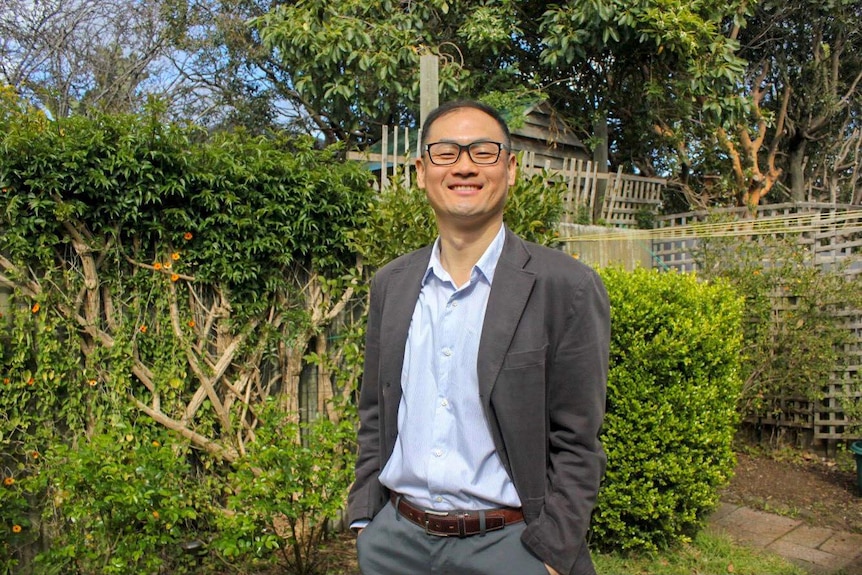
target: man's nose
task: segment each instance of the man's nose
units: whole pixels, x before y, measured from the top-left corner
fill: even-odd
[[[472,159],[467,148],[462,148],[460,155],[453,166],[453,171],[457,173],[463,173],[465,172],[472,173],[477,171],[477,166]]]

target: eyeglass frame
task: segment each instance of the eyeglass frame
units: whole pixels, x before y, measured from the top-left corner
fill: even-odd
[[[503,143],[489,140],[479,140],[466,144],[460,144],[456,142],[446,141],[441,141],[429,143],[424,145],[424,151],[428,156],[430,162],[436,166],[450,166],[456,164],[460,159],[466,149],[469,158],[475,165],[482,166],[490,166],[498,163],[503,150],[509,152],[509,146]],[[432,158],[431,147],[441,144],[444,144],[458,147],[458,154],[452,162],[442,164],[437,162]],[[493,162],[477,162],[474,158],[470,149],[473,146],[479,144],[494,144],[498,146],[497,154]]]

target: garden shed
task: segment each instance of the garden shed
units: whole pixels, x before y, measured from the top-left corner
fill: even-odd
[[[532,164],[536,166],[559,170],[564,168],[566,162],[573,159],[586,161],[591,160],[591,155],[586,147],[548,102],[541,102],[526,109],[522,118],[509,118],[513,151],[531,154]]]

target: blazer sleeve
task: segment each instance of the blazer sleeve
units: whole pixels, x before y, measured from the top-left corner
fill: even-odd
[[[358,452],[355,470],[355,480],[348,493],[348,515],[350,523],[361,520],[371,520],[382,507],[385,496],[382,486],[377,479],[382,469],[381,462],[381,408],[378,391],[379,383],[380,325],[382,316],[383,290],[378,275],[374,277],[371,286],[369,313],[366,334],[364,368],[358,407],[360,423],[358,434]]]
[[[556,342],[550,342],[552,351],[547,369],[548,459],[544,504],[537,519],[529,523],[521,540],[538,556],[561,573],[593,572],[586,545],[586,535],[607,461],[599,437],[605,411],[610,335],[610,313],[608,296],[599,276],[590,269],[569,294],[558,294],[570,303],[564,309],[566,318]]]

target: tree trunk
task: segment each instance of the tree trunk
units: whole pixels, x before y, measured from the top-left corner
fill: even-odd
[[[804,168],[806,159],[805,156],[807,145],[807,141],[803,138],[799,138],[797,142],[790,145],[788,166],[791,183],[791,200],[795,202],[802,202],[806,201],[806,185]]]
[[[593,158],[599,173],[608,173],[609,155],[609,131],[608,127],[607,116],[603,115],[601,119],[595,122],[593,127],[595,140],[598,142],[593,152]],[[606,194],[608,179],[599,179],[596,184],[596,200],[593,209],[592,221],[596,221],[601,217],[604,198]]]

